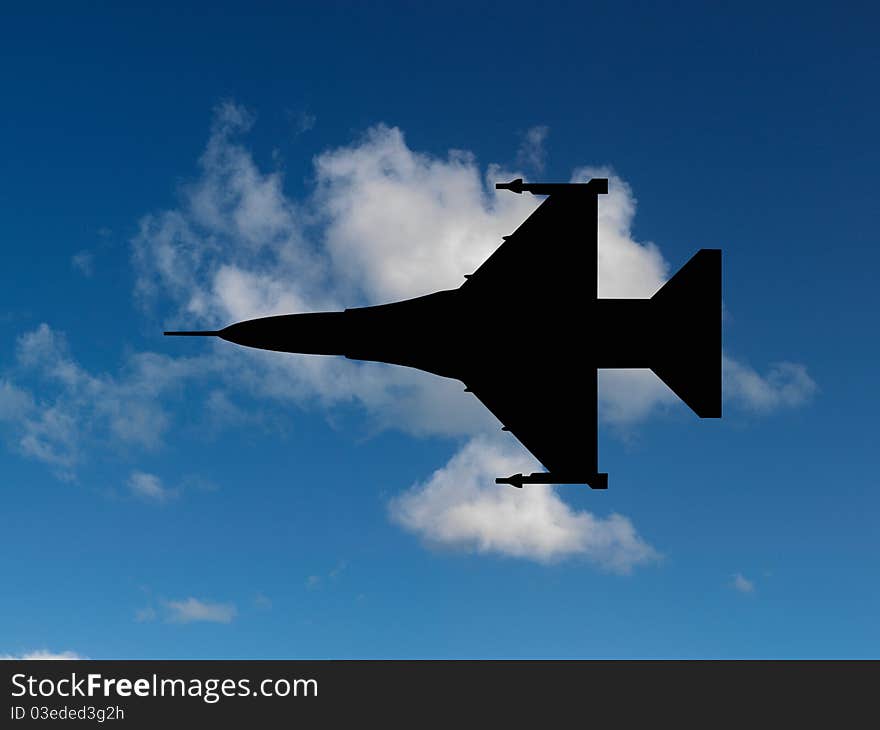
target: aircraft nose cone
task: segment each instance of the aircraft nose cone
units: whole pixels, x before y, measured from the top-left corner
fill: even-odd
[[[310,354],[344,354],[350,334],[346,326],[344,313],[331,312],[285,315],[275,316],[245,321],[230,325],[217,334],[223,339],[247,347],[277,351]]]
[[[222,329],[218,332],[218,336],[225,340],[236,344],[247,345],[249,340],[253,337],[252,327],[246,326],[252,324],[249,322],[242,322],[230,325]]]
[[[277,349],[269,345],[278,345],[284,333],[284,328],[277,322],[270,322],[263,319],[256,319],[232,324],[219,331],[218,335],[224,340],[244,346],[258,348]]]

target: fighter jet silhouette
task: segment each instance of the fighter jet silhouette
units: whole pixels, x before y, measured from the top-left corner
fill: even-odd
[[[651,299],[599,299],[597,293],[598,195],[608,193],[608,180],[597,178],[583,184],[528,184],[519,179],[495,187],[548,197],[460,287],[394,303],[323,313],[290,314],[241,322],[217,331],[169,332],[165,335],[216,336],[239,345],[283,352],[328,355],[403,365],[461,381],[549,471],[499,478],[495,482],[521,488],[525,484],[586,484],[596,489],[607,489],[607,474],[598,472],[597,409],[597,369],[602,368],[651,368],[700,418],[721,417],[721,250],[701,249]]]

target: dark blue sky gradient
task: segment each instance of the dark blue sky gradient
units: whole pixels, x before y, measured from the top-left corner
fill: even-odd
[[[450,149],[470,150],[481,164],[514,163],[522,134],[533,125],[548,125],[546,179],[567,179],[575,166],[609,164],[631,185],[639,202],[634,236],[656,242],[674,269],[700,247],[724,248],[725,350],[761,370],[778,360],[805,363],[820,390],[811,404],[758,417],[734,409],[720,422],[700,422],[682,408],[621,435],[603,429],[599,463],[613,475],[608,494],[566,489],[568,504],[603,515],[622,512],[666,559],[626,576],[610,575],[575,559],[548,566],[506,558],[431,551],[387,520],[386,500],[446,462],[456,442],[371,431],[357,411],[283,410],[271,403],[245,403],[274,424],[213,433],[195,411],[211,385],[188,382],[167,404],[180,430],[173,442],[147,454],[96,448],[74,483],[63,482],[10,445],[0,453],[0,580],[0,654],[47,648],[98,657],[877,657],[880,607],[877,466],[877,246],[878,10],[870,3],[746,3],[258,3],[75,8],[66,2],[6,11],[0,29],[0,211],[0,374],[12,372],[16,337],[44,322],[66,335],[73,356],[89,371],[116,373],[130,351],[173,352],[161,337],[162,315],[135,306],[129,244],[143,215],[176,206],[179,187],[195,177],[215,105],[229,98],[255,112],[257,122],[245,143],[266,170],[282,159],[287,193],[297,199],[312,190],[314,155],[350,142],[379,121],[401,127],[411,149],[442,156]],[[137,609],[192,595],[236,604],[239,614],[231,624],[136,622]],[[124,497],[124,479],[133,467],[160,474],[171,483],[202,479],[217,486],[156,508]],[[83,248],[94,252],[94,276],[82,278],[69,262]],[[728,585],[739,571],[756,583],[754,594],[739,594]],[[314,128],[299,131],[302,115],[314,116]]]

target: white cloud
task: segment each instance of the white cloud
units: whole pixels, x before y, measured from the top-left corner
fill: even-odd
[[[47,650],[37,650],[15,655],[0,655],[0,660],[80,660],[88,658],[71,651],[54,652]]]
[[[375,303],[429,293],[438,289],[459,287],[463,282],[463,275],[474,271],[501,242],[501,236],[511,233],[541,202],[529,196],[495,194],[494,181],[510,174],[491,167],[484,176],[471,154],[454,150],[444,159],[416,153],[409,148],[400,129],[380,125],[368,131],[357,143],[321,154],[316,160],[317,192],[312,202],[325,223],[324,240],[333,274],[347,286],[343,292],[362,292],[367,300]]]
[[[178,208],[145,216],[132,243],[138,297],[145,307],[158,306],[175,326],[215,328],[251,317],[385,302],[458,286],[538,205],[540,198],[494,191],[494,182],[518,176],[495,165],[482,169],[470,153],[454,150],[443,158],[412,151],[399,128],[378,125],[351,144],[326,151],[315,158],[315,191],[299,201],[286,195],[280,171],[262,171],[238,137],[254,123],[251,114],[232,103],[219,107],[196,179],[182,189]],[[45,324],[19,341],[19,366],[35,371],[42,387],[32,392],[11,381],[0,392],[0,420],[18,419],[18,448],[68,474],[80,460],[84,439],[97,436],[150,449],[160,444],[170,422],[160,397],[182,379],[211,372],[254,395],[308,407],[356,404],[380,427],[397,427],[416,434],[466,435],[472,439],[442,470],[395,501],[394,519],[431,542],[544,560],[580,554],[612,570],[626,570],[655,556],[624,516],[601,518],[571,510],[551,487],[533,487],[519,492],[493,485],[500,463],[529,457],[518,445],[499,446],[481,436],[498,430],[499,423],[458,383],[408,369],[327,358],[256,352],[219,343],[204,343],[209,352],[202,358],[174,358],[147,352],[131,356],[118,376],[90,373],[70,357],[63,339]],[[609,194],[601,198],[599,210],[599,292],[602,297],[648,297],[667,279],[670,269],[656,245],[633,236],[636,200],[629,186],[609,168],[578,168],[571,178],[609,177]],[[727,358],[725,370],[734,403],[761,410],[803,402],[812,382],[801,365],[783,364],[764,377]],[[677,400],[650,372],[601,373],[601,415],[607,422],[632,423]],[[230,413],[230,398],[211,396],[209,406]],[[534,153],[546,132],[530,134]]]
[[[130,476],[128,480],[128,486],[131,492],[136,496],[145,500],[163,503],[177,495],[175,491],[164,486],[160,478],[153,474],[138,471],[134,471]]]
[[[174,324],[213,328],[250,317],[385,302],[461,285],[464,273],[472,272],[538,205],[541,199],[495,192],[494,182],[518,175],[493,165],[482,171],[470,153],[452,150],[445,158],[413,152],[398,128],[378,124],[354,143],[324,152],[315,158],[315,192],[299,202],[286,197],[279,172],[262,172],[237,138],[253,121],[245,111],[228,103],[220,109],[201,163],[201,176],[185,189],[178,209],[145,217],[134,243],[139,293],[145,301],[159,297],[171,305]],[[431,479],[395,502],[394,519],[432,542],[549,560],[564,555],[582,554],[605,566],[623,570],[654,555],[623,516],[600,519],[570,510],[551,487],[536,487],[517,494],[495,488],[494,477],[506,472],[477,459],[476,446],[495,449],[478,435],[497,431],[498,422],[457,384],[415,371],[331,358],[287,356],[223,348],[215,356],[236,372],[235,380],[259,396],[323,406],[356,402],[382,427],[391,426],[415,432],[477,436]],[[636,240],[632,231],[637,202],[629,186],[609,168],[575,169],[574,182],[600,176],[609,177],[609,194],[601,198],[599,210],[599,292],[602,297],[650,297],[668,278],[669,266],[654,243]],[[606,422],[630,424],[678,401],[649,371],[601,373],[600,414]],[[533,165],[546,132],[536,129],[528,135]],[[525,451],[510,445],[510,453],[526,459]],[[789,394],[777,402],[794,402]],[[485,458],[498,460],[497,450]]]
[[[601,519],[588,512],[572,510],[549,485],[536,485],[521,489],[495,486],[495,476],[532,471],[537,465],[511,442],[476,437],[424,483],[416,485],[390,503],[391,516],[398,524],[420,536],[429,544],[484,553],[493,553],[548,562],[577,555],[613,572],[628,573],[633,567],[655,561],[659,554],[639,536],[629,519],[617,514]]]
[[[176,623],[209,622],[229,624],[237,614],[237,610],[233,604],[207,602],[190,597],[184,600],[174,601],[167,601],[163,604],[167,610],[167,622]]]
[[[740,573],[737,573],[733,575],[731,586],[736,591],[749,594],[755,591],[754,583]]]

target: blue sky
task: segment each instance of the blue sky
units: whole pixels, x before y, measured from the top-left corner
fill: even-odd
[[[2,284],[0,288],[0,577],[0,656],[66,652],[94,658],[599,657],[877,657],[878,649],[876,379],[875,229],[877,10],[863,3],[811,8],[802,5],[617,4],[308,4],[220,4],[72,11],[61,3],[7,14],[0,32],[4,112],[0,117]],[[603,378],[600,467],[611,474],[607,493],[572,487],[515,491],[490,483],[509,466],[530,468],[529,457],[455,384],[385,367],[249,352],[228,344],[162,339],[165,328],[221,326],[249,316],[378,302],[455,286],[538,202],[490,190],[495,178],[567,179],[602,173],[613,181],[602,203],[600,282],[606,295],[648,295],[701,246],[724,249],[725,417],[701,422],[651,377],[630,373]]]

